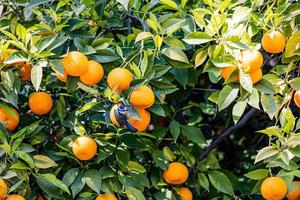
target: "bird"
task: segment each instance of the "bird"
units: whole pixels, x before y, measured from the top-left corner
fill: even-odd
[[[114,110],[114,114],[117,121],[120,126],[122,127],[126,126],[127,129],[131,132],[137,132],[137,129],[130,124],[128,120],[129,119],[129,115],[127,107],[124,105],[120,105]]]

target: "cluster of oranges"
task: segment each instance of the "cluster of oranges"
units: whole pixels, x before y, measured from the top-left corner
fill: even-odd
[[[146,109],[151,107],[154,104],[155,98],[154,94],[151,88],[145,85],[135,88],[131,93],[129,99],[129,103],[135,107],[141,119],[136,119],[131,116],[128,120],[131,125],[139,131],[143,131],[147,129],[151,119],[150,113]],[[114,92],[119,93],[127,90],[130,86],[131,81],[133,80],[133,76],[129,70],[122,68],[115,68],[108,74],[107,81],[108,85]],[[114,112],[117,108],[119,104],[115,104],[112,108],[110,112],[110,118],[113,124],[120,126],[116,119]]]
[[[249,74],[249,75],[251,79],[253,85],[254,84],[258,82],[262,79],[262,72],[263,58],[262,54],[258,51],[254,49],[249,49],[241,52],[241,57],[237,64],[238,65],[229,66],[221,69],[221,76],[226,80],[230,77],[229,83],[230,82],[238,82],[239,80],[239,70],[243,70],[244,72]],[[277,31],[273,31],[266,33],[263,35],[261,43],[264,50],[269,53],[279,53],[283,51],[285,47],[286,42],[286,38],[281,32]],[[234,75],[233,72],[237,72]]]
[[[5,197],[5,200],[25,200],[25,198],[20,195],[6,195],[8,191],[8,187],[6,182],[2,179],[0,177],[0,199],[4,199]]]
[[[173,162],[169,164],[167,170],[164,171],[163,174],[164,179],[168,184],[173,185],[181,185],[185,183],[188,180],[189,174],[188,168],[183,164],[179,162]],[[192,192],[187,188],[185,187],[181,187],[177,192],[180,197],[184,200],[192,200],[193,198]]]
[[[59,74],[57,74],[57,78],[62,82],[66,82],[68,76],[79,77],[81,82],[89,86],[94,85],[100,82],[104,76],[104,72],[103,68],[101,64],[93,60],[88,60],[88,58],[82,53],[78,51],[71,51],[73,52],[69,52],[62,60],[62,62],[64,69],[64,73],[63,75]]]
[[[268,177],[270,178],[266,178],[261,185],[261,193],[263,197],[267,200],[280,200],[286,197],[289,200],[296,200],[300,199],[300,182],[298,181],[294,181],[293,184],[296,185],[297,185],[297,187],[293,189],[288,193],[288,187],[286,183],[282,178],[278,177]]]

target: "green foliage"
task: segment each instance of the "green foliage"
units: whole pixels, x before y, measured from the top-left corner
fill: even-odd
[[[256,198],[261,183],[266,177],[276,174],[284,178],[289,185],[295,179],[300,178],[299,170],[300,142],[298,111],[293,102],[293,92],[300,90],[299,67],[300,56],[299,3],[285,0],[270,1],[168,0],[151,1],[135,0],[75,0],[0,0],[0,85],[1,109],[16,117],[11,107],[16,107],[21,117],[18,129],[12,132],[5,129],[5,123],[0,124],[0,176],[5,179],[10,187],[9,193],[18,193],[31,200],[42,194],[48,199],[76,199],[85,200],[94,199],[98,194],[113,193],[120,199],[138,200],[151,199],[180,199],[177,193],[179,187],[191,188],[195,199],[233,199]],[[151,124],[145,132],[132,133],[125,128],[116,127],[110,122],[109,113],[112,106],[119,102],[129,106],[129,98],[131,91],[141,85],[149,85],[153,90],[156,98],[155,103],[149,110],[151,114]],[[68,51],[81,51],[90,60],[95,60],[103,65],[105,77],[98,85],[86,86],[76,77],[68,77],[66,83],[59,82],[56,76],[65,74],[61,59]],[[251,133],[242,139],[230,137],[231,146],[242,146],[242,150],[220,148],[209,152],[202,158],[203,154],[226,129],[237,124],[250,107],[257,109],[268,123],[271,119],[271,124],[257,123],[261,126],[246,123]],[[252,84],[250,74],[238,64],[241,60],[241,52],[249,48],[259,50],[264,55],[263,78],[256,84]],[[127,92],[117,94],[108,87],[106,81],[107,74],[115,67],[125,67],[135,76]],[[72,152],[73,141],[79,136],[88,135],[96,141],[98,147],[96,156],[91,161],[79,161]],[[29,111],[28,98],[35,91],[48,91],[54,100],[54,107],[48,115],[38,116]],[[260,47],[263,33],[273,29],[281,31],[287,38],[285,52],[278,54],[269,54]],[[170,186],[163,179],[163,172],[173,160],[184,163],[190,172],[188,181],[181,186]],[[30,81],[21,81],[18,66],[22,61],[32,64]],[[237,64],[237,70],[224,81],[221,76],[220,69]],[[231,166],[224,161],[235,156],[238,151],[244,160]],[[267,139],[253,147],[247,146],[257,135]],[[130,115],[139,118],[135,108],[129,107]],[[1,58],[11,49],[16,49],[5,59]],[[232,82],[234,75],[239,75],[239,82]]]

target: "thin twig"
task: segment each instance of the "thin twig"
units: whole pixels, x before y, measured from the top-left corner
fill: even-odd
[[[256,112],[257,111],[253,108],[251,108],[242,118],[241,120],[234,125],[225,130],[222,134],[217,137],[204,151],[204,152],[197,157],[194,167],[196,170],[196,167],[200,161],[204,160],[214,148],[216,148],[218,144],[222,142],[226,137],[235,131],[241,128],[246,125],[248,121]]]
[[[220,91],[217,89],[203,88],[202,88],[193,88],[193,91],[202,91],[213,92]]]

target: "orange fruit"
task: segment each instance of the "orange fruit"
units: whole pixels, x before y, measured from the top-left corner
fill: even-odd
[[[31,94],[29,98],[29,106],[31,110],[34,114],[41,115],[43,115],[48,113],[51,111],[53,104],[52,98],[51,97],[48,93],[44,92],[36,92],[32,94]]]
[[[98,195],[95,200],[118,200],[115,195],[111,194],[101,194],[103,195]]]
[[[144,109],[138,108],[137,110],[139,115],[141,119],[139,120],[140,119],[131,118],[129,119],[129,123],[134,127],[140,132],[146,130],[149,125],[151,120],[151,116],[149,112],[148,111]]]
[[[189,174],[188,169],[184,164],[177,162],[173,162],[169,164],[168,169],[164,171],[163,176],[165,181],[170,184],[173,185],[179,185],[184,183],[187,181]]]
[[[300,90],[298,91],[296,91],[294,95],[294,102],[299,109],[300,107]]]
[[[32,66],[30,63],[23,63],[22,65],[21,63],[19,70],[20,70],[21,78],[23,81],[27,81],[30,80],[31,76],[31,72]]]
[[[129,98],[130,104],[131,104],[138,108],[147,108],[151,107],[154,103],[155,99],[154,93],[153,93],[152,89],[147,86],[141,86],[133,90],[130,96],[130,100]]]
[[[113,90],[118,93],[128,89],[130,86],[130,84],[133,79],[133,77],[129,70],[122,68],[115,68],[108,74],[107,81],[109,87]]]
[[[287,197],[288,200],[299,200],[300,198],[300,181],[293,181],[293,184],[298,185],[298,187],[294,188],[292,191],[288,193],[286,197]]]
[[[16,129],[18,125],[20,120],[19,115],[17,111],[15,109],[11,108],[11,110],[15,113],[16,117],[11,116],[11,115],[2,108],[0,108],[0,122],[5,123],[5,126],[4,127],[9,130],[12,131]]]
[[[221,75],[225,81],[227,79],[231,76],[230,75],[238,68],[235,66],[228,66],[230,67],[221,68]],[[232,82],[237,82],[239,80],[238,73],[232,80]]]
[[[249,49],[242,52],[242,57],[243,63],[248,67],[250,68],[244,71],[246,72],[250,72],[250,73],[257,70],[261,68],[263,64],[263,58],[262,54],[258,51],[254,49]]]
[[[256,84],[258,82],[262,79],[262,71],[263,70],[259,69],[255,71],[254,71],[249,74],[252,81],[252,84]]]
[[[72,51],[67,54],[67,56],[62,59],[62,63],[67,74],[71,76],[80,76],[88,71],[88,64],[89,66],[88,60],[86,56],[80,52],[76,51]]]
[[[268,32],[263,35],[261,43],[264,50],[269,53],[279,53],[283,51],[285,47],[286,43],[286,39],[285,35],[278,31],[271,31],[269,32]]]
[[[140,132],[146,130],[148,126],[149,125],[151,120],[151,116],[149,112],[147,110],[138,108],[137,111],[140,117],[140,121],[139,119],[132,118],[134,117],[129,117],[128,122],[135,128]],[[114,110],[117,109],[118,105],[117,104],[113,106],[110,112],[110,117],[111,121],[114,125],[119,126],[119,125],[116,119],[114,114]]]
[[[5,200],[25,200],[25,198],[20,195],[10,195],[6,197]]]
[[[287,192],[287,185],[283,179],[279,177],[268,177],[270,178],[266,178],[261,185],[261,193],[264,198],[268,200],[280,200],[284,198]]]
[[[80,81],[85,84],[88,85],[94,85],[98,83],[102,80],[104,73],[103,68],[101,64],[95,61],[92,60],[87,62],[89,63],[88,67],[88,71],[82,75],[80,77]]]
[[[78,159],[83,160],[89,160],[93,158],[96,155],[97,151],[97,145],[94,139],[91,138],[87,136],[79,136],[73,143],[72,150],[74,154]]]
[[[2,199],[6,194],[8,190],[8,187],[5,181],[1,178],[0,179],[0,199]]]
[[[179,192],[178,190],[178,194],[182,199],[183,200],[193,200],[193,196],[191,191],[187,188],[180,188]]]
[[[56,75],[58,80],[60,80],[62,82],[66,83],[67,79],[67,74],[68,73],[64,72],[64,75],[62,75],[58,73]]]

